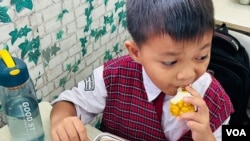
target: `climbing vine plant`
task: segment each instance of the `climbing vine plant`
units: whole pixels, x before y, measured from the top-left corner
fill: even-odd
[[[16,11],[19,12],[24,8],[26,8],[32,10],[33,6],[33,4],[32,0],[11,0],[11,5],[15,5]]]
[[[24,41],[19,44],[18,47],[20,48],[21,52],[21,57],[23,60],[25,56],[28,55],[29,61],[35,63],[37,66],[38,60],[41,54],[40,51],[40,37],[38,36],[30,40],[27,38],[27,34],[32,31],[32,29],[26,26],[25,27],[18,29],[16,28],[8,34],[11,36],[11,44],[13,45],[19,37],[20,38],[24,38]]]
[[[11,22],[11,18],[10,17],[7,13],[8,11],[8,7],[2,7],[0,4],[0,22],[7,23]]]
[[[21,51],[21,57],[23,60],[26,55],[27,55],[29,61],[35,63],[37,66],[38,60],[41,54],[40,51],[40,37],[38,36],[34,38],[29,39],[27,36],[32,30],[31,28],[27,26],[27,25],[19,29],[15,28],[14,29],[14,30],[9,33],[9,34],[11,38],[11,45],[15,45],[14,44],[17,40],[18,39],[24,39],[23,42],[19,43],[18,47]],[[19,13],[22,9],[26,8],[30,10],[32,10],[33,6],[33,4],[32,0],[11,0],[10,3],[10,5],[15,6],[16,11]],[[8,23],[12,22],[11,18],[7,13],[9,8],[5,6],[1,6],[0,4],[0,22],[7,23]],[[3,48],[9,50],[9,47],[6,43]]]
[[[58,43],[63,38],[65,33],[63,29],[59,29],[56,34],[57,43],[45,49],[40,49],[40,38],[38,29],[32,29],[32,27],[26,25],[20,28],[15,27],[9,34],[11,38],[11,46],[18,44],[17,46],[20,50],[22,60],[27,57],[29,62],[31,62],[37,65],[40,58],[42,58],[43,65],[46,67],[48,66],[52,57],[57,55],[57,52],[60,51],[60,47]],[[103,23],[101,27],[95,28],[92,27],[93,21],[92,13],[94,9],[93,0],[85,0],[88,5],[87,8],[83,9],[83,12],[85,16],[86,24],[82,30],[85,36],[81,37],[79,41],[81,45],[81,57],[83,57],[87,54],[89,41],[92,41],[91,38],[96,42],[107,33],[118,34],[119,28],[126,29],[126,15],[124,6],[125,4],[125,0],[117,0],[114,5],[114,10],[109,14],[103,16]],[[72,64],[66,64],[65,69],[68,73],[60,79],[59,86],[64,87],[69,78],[71,72],[75,73],[79,70],[79,66],[82,58],[80,58]],[[32,0],[11,0],[10,5],[19,13],[24,9],[33,10],[33,4]],[[120,43],[115,43],[112,50],[106,50],[103,60],[107,61],[114,58],[120,55],[122,51],[120,47]],[[8,13],[10,7],[5,6],[1,6],[1,0],[0,3],[0,23],[12,23],[12,17]],[[64,9],[57,15],[57,22],[61,22],[65,15],[69,13],[68,9]],[[41,77],[41,73],[39,72],[38,76],[35,80],[35,87],[37,82]],[[2,48],[9,50],[9,46],[6,42]],[[109,4],[109,0],[103,0],[105,7]],[[32,37],[31,35],[36,32],[37,37]],[[19,42],[16,41],[19,40]]]
[[[96,28],[91,28],[91,24],[93,23],[93,19],[91,16],[91,14],[94,8],[93,5],[93,0],[85,0],[88,2],[89,6],[84,10],[85,15],[85,19],[87,23],[84,28],[84,33],[90,33],[90,36],[95,39],[96,42],[98,39],[106,34],[107,34],[107,29],[109,25],[111,28],[111,33],[114,33],[116,30],[118,33],[117,26],[119,26],[121,24],[123,28],[126,28],[126,13],[124,9],[125,1],[126,0],[120,0],[115,3],[115,8],[113,12],[109,15],[106,15],[102,18],[104,18],[104,22],[102,27]],[[113,54],[111,53],[115,53],[115,55],[118,55],[119,54],[121,50],[117,50],[117,45],[115,45],[113,51],[107,51],[106,50],[104,59],[105,61],[109,60],[113,58]],[[82,55],[84,56],[87,52],[86,45],[88,42],[87,37],[84,37],[80,39],[82,50]],[[114,17],[115,13],[118,17],[118,22],[117,24],[114,20]],[[108,0],[104,0],[104,3],[106,7],[108,3]]]
[[[118,35],[118,29],[121,24],[121,27],[125,29],[126,27],[126,13],[124,9],[125,1],[126,0],[118,0],[115,4],[115,9],[108,15],[104,15],[103,20],[104,21],[103,26],[102,26],[98,28],[92,28],[91,26],[93,22],[93,18],[91,15],[94,9],[93,2],[95,0],[86,0],[87,4],[88,2],[88,7],[84,9],[86,24],[84,27],[83,32],[84,32],[86,36],[81,38],[80,37],[81,47],[81,52],[84,57],[87,53],[87,45],[89,41],[88,40],[89,35],[96,42],[103,36],[109,32],[107,30],[110,26],[111,30],[111,33],[117,32]],[[70,72],[74,73],[78,71],[79,67],[78,67],[81,61],[77,60],[74,65],[68,64],[67,63],[66,70],[68,71],[67,75],[60,79],[60,86],[64,87],[67,81],[68,75],[69,77]],[[113,46],[113,50],[109,50],[105,51],[104,60],[105,61],[107,61],[114,58],[115,57],[120,55],[122,51],[119,47],[119,43],[117,43]],[[107,6],[108,4],[108,0],[104,0],[104,5]],[[116,17],[118,17],[118,23],[114,22]]]
[[[32,0],[11,0],[10,2],[10,6],[11,5],[15,6],[16,11],[19,13],[22,9],[26,8],[30,10],[32,10],[33,6],[33,4]],[[7,23],[11,22],[11,19],[7,12],[8,12],[8,7],[4,6],[4,7],[0,5],[0,22]]]
[[[15,44],[17,40],[22,41],[17,45],[21,52],[21,59],[23,59],[27,56],[29,62],[33,62],[36,66],[38,63],[38,61],[41,56],[42,55],[45,68],[47,66],[48,66],[51,56],[56,55],[56,54],[60,49],[56,44],[43,50],[40,49],[40,36],[37,36],[33,38],[30,38],[27,36],[33,32],[38,32],[38,30],[32,31],[32,27],[31,29],[28,25],[24,25],[26,26],[19,28],[14,28],[14,30],[9,33],[9,35],[11,39],[11,47]],[[26,8],[32,10],[33,6],[32,0],[21,0],[23,1],[17,0],[11,0],[10,5],[14,5],[17,12],[21,12],[22,9]],[[0,22],[5,23],[10,23],[12,22],[11,18],[8,14],[9,7],[4,7],[0,5]],[[57,20],[59,21],[62,20],[64,14],[68,12],[67,10],[63,10],[58,16]],[[57,34],[55,39],[60,40],[62,37],[64,32],[61,29]],[[34,82],[35,88],[37,85],[37,80],[41,78],[41,74],[39,71],[37,78],[35,78],[35,84]],[[5,43],[3,49],[9,50],[9,45]],[[38,100],[41,101],[41,99]]]
[[[0,0],[0,24],[10,24],[14,25],[13,29],[8,34],[10,37],[10,43],[2,43],[3,49],[10,50],[10,47],[17,46],[20,50],[20,55],[22,59],[27,58],[29,62],[38,65],[40,58],[44,66],[45,67],[49,66],[52,57],[57,55],[57,54],[60,49],[59,43],[65,35],[64,29],[58,29],[55,36],[56,42],[52,45],[41,50],[39,30],[32,26],[28,23],[23,26],[18,26],[15,22],[15,18],[17,18],[18,14],[11,15],[12,11],[19,13],[24,9],[29,10],[33,10],[33,0],[10,0],[9,6],[2,6],[2,0]],[[83,9],[84,16],[86,23],[82,30],[84,36],[79,39],[81,46],[81,57],[73,63],[66,64],[65,69],[67,71],[65,76],[60,79],[59,85],[65,89],[65,85],[69,78],[71,73],[75,73],[79,70],[79,66],[83,57],[87,54],[88,50],[88,45],[90,41],[97,42],[100,38],[109,33],[118,35],[119,28],[126,29],[126,15],[124,7],[125,3],[125,0],[116,0],[113,11],[103,16],[101,27],[93,28],[93,18],[92,14],[94,9],[94,0],[84,0],[88,4],[87,8]],[[110,51],[109,49],[105,51],[103,60],[107,61],[116,57],[120,55],[122,51],[120,47],[120,43],[114,43],[113,47]],[[58,15],[56,21],[61,23],[65,15],[70,12],[65,7]],[[33,80],[36,89],[38,80],[42,78],[41,72],[38,72],[38,76]],[[109,3],[109,0],[103,0],[104,6],[107,7]],[[0,103],[0,112],[2,111],[2,107]],[[37,100],[40,102],[43,99],[41,98]],[[64,1],[61,2],[64,3]]]

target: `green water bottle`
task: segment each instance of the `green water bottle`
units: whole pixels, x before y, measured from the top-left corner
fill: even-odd
[[[0,50],[0,97],[3,108],[6,116],[7,122],[13,141],[44,141],[44,131],[40,114],[37,98],[32,80],[30,78],[28,70],[26,65],[24,61],[15,57],[12,57],[7,50]]]

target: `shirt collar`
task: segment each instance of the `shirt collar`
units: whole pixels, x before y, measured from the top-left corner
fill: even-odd
[[[142,69],[143,81],[146,92],[148,99],[149,102],[151,102],[155,99],[157,98],[161,91],[151,80],[145,71],[143,67]],[[192,85],[193,88],[203,97],[212,80],[209,74],[208,73],[204,73],[201,77],[196,80]]]
[[[143,67],[142,69],[143,81],[146,92],[148,99],[149,102],[153,101],[156,97],[157,98],[161,91],[155,84],[154,86],[154,84],[148,76],[145,71]]]

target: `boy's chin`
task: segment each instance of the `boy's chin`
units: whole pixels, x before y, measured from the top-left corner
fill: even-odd
[[[173,89],[169,89],[165,91],[163,91],[164,93],[170,96],[175,96],[177,92],[177,88],[171,88]]]

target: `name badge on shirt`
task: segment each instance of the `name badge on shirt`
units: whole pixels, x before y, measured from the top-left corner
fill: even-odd
[[[85,89],[83,90],[88,91],[93,91],[95,88],[94,75],[92,74],[88,76],[88,77],[84,79],[85,85]]]

